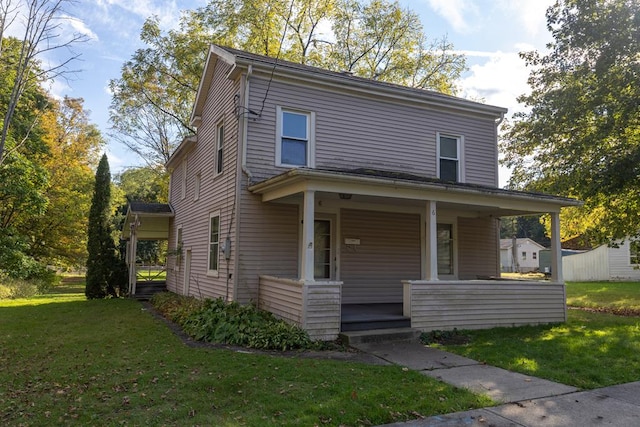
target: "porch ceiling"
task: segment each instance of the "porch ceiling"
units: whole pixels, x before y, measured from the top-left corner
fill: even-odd
[[[174,212],[169,204],[131,202],[128,207],[127,213],[122,230],[122,240],[129,240],[131,237],[131,231],[134,227],[136,231],[137,240],[167,240],[169,236],[169,220],[174,216]]]
[[[360,169],[356,170],[330,170],[297,168],[250,186],[249,191],[261,195],[263,201],[277,201],[283,203],[299,203],[302,199],[302,191],[311,190],[320,193],[324,199],[340,200],[340,194],[351,194],[350,204],[387,204],[424,207],[426,201],[437,201],[438,209],[474,212],[478,215],[506,216],[556,212],[566,206],[579,206],[583,202],[573,199],[536,193],[530,193],[477,185],[456,183],[446,183],[439,180],[401,173]]]

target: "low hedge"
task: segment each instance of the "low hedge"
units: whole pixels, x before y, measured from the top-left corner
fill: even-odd
[[[200,300],[166,292],[154,295],[151,300],[152,305],[166,317],[181,326],[184,331],[195,340],[207,342],[242,346],[250,348],[274,350],[281,350],[322,348],[323,344],[312,341],[304,330],[294,325],[289,324],[277,318],[271,313],[261,310],[252,305],[241,305],[236,302],[225,302],[222,298]]]

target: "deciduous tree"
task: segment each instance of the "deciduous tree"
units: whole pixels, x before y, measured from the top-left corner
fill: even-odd
[[[585,205],[571,221],[572,232],[588,234],[593,242],[604,242],[630,235],[637,235],[640,229],[640,122],[640,2],[633,0],[558,0],[547,12],[547,26],[554,38],[547,55],[534,52],[523,54],[528,66],[532,67],[530,78],[531,94],[519,97],[528,110],[516,116],[516,120],[509,128],[501,147],[507,165],[513,168],[512,187],[550,192],[584,199]],[[573,237],[564,224],[565,237]]]
[[[71,50],[76,43],[86,40],[84,35],[77,33],[65,33],[64,37],[60,35],[62,23],[65,19],[69,19],[64,12],[64,6],[71,0],[0,0],[0,35],[4,35],[5,30],[12,24],[21,23],[23,34],[18,55],[11,62],[11,73],[7,75],[9,79],[9,96],[0,106],[0,112],[2,116],[2,127],[0,131],[0,166],[5,158],[5,147],[14,115],[25,90],[49,79],[64,77],[68,73],[73,71],[68,68],[70,63],[80,56]],[[66,48],[71,53],[59,62],[44,62],[44,55]],[[0,61],[5,62],[5,50],[0,48]]]

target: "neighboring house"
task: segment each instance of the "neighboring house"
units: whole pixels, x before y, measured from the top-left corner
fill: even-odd
[[[618,281],[629,280],[633,281],[640,280],[640,242],[627,239],[618,243],[614,246],[602,245],[592,250],[563,257],[565,281],[601,281],[616,280]]]
[[[513,239],[500,239],[500,258],[501,270],[504,272],[517,272],[522,273],[539,271],[539,252],[546,248],[536,242],[528,238],[516,238],[515,258],[514,256]]]
[[[383,83],[212,45],[200,83],[191,120],[198,134],[185,139],[166,164],[171,173],[170,204],[174,213],[169,225],[169,248],[177,254],[168,260],[167,287],[176,293],[252,303],[306,329],[314,339],[334,339],[340,331],[368,327],[349,323],[354,310],[372,319],[380,309],[388,309],[415,328],[422,330],[483,327],[563,321],[566,316],[559,250],[559,214],[561,207],[579,204],[573,199],[498,189],[497,128],[507,110],[435,92]],[[549,213],[552,220],[555,273],[550,284],[476,280],[500,275],[498,223],[501,216]],[[144,226],[144,215],[137,217]]]

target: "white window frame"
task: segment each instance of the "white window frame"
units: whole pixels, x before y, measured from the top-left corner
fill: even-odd
[[[221,175],[224,171],[224,135],[225,131],[224,127],[224,123],[222,120],[217,123],[216,127],[215,136],[216,141],[215,146],[215,158],[214,165],[215,169],[214,172],[214,176]]]
[[[456,182],[463,183],[465,182],[464,148],[464,136],[447,133],[443,133],[437,132],[436,135],[436,175],[440,180],[440,162],[441,158],[448,160],[457,160],[457,176],[458,178]],[[440,152],[440,141],[441,137],[451,138],[457,140],[457,152],[458,158],[456,159],[445,157],[441,157]]]
[[[640,264],[640,240],[629,240],[629,261],[630,265],[636,265]]]
[[[221,222],[220,211],[216,211],[209,214],[208,221],[207,257],[207,276],[219,277],[218,276],[220,265],[220,246],[221,226]],[[211,242],[211,227],[212,219],[218,217],[218,238],[217,242]],[[217,251],[216,269],[214,270],[210,269],[211,263],[211,253],[212,245],[217,245]]]
[[[199,198],[201,186],[201,172],[199,172],[195,175],[194,190],[194,201],[197,201]]]
[[[276,139],[275,143],[276,147],[275,154],[275,166],[295,168],[302,167],[315,168],[315,113],[313,112],[276,106]],[[307,116],[307,154],[306,165],[293,165],[281,162],[282,150],[283,113],[289,113],[303,115]]]
[[[176,241],[175,245],[176,257],[175,271],[180,271],[180,267],[182,262],[182,250],[183,244],[182,246],[183,232],[183,228],[182,224],[179,224],[176,229]]]
[[[438,274],[438,278],[441,280],[457,280],[458,276],[458,242],[457,235],[458,231],[457,222],[454,220],[446,219],[438,219],[437,222],[436,227],[439,225],[447,225],[451,226],[452,240],[451,238],[452,260],[451,258],[452,266],[452,274]]]
[[[182,169],[181,190],[181,198],[183,201],[186,197],[187,189],[187,157],[185,157],[182,162]]]

